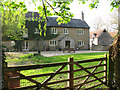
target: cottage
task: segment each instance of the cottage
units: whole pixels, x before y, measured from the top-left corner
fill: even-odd
[[[31,21],[27,22],[26,27],[28,31],[24,34],[24,40],[22,42],[22,51],[38,50],[37,49],[38,47],[38,45],[41,50],[60,50],[66,48],[73,48],[79,50],[89,49],[89,28],[90,28],[87,23],[83,20],[79,19],[71,19],[70,23],[64,24],[59,25],[57,21],[56,22],[57,17],[48,17],[47,25],[47,29],[49,29],[51,34],[54,35],[58,35],[58,36],[49,40],[49,39],[43,40],[45,39],[39,40],[39,44],[37,44],[37,43],[33,38],[33,36],[38,35],[40,30],[38,28],[38,22],[36,21]],[[32,18],[32,12],[28,12],[26,15],[27,18]],[[34,12],[34,18],[39,17],[38,13],[36,12]],[[7,44],[4,43],[4,44],[7,48]]]

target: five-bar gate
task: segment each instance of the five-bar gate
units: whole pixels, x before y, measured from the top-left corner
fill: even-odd
[[[78,61],[74,61],[74,59],[72,58],[68,58],[68,62],[55,63],[36,65],[25,66],[9,67],[5,67],[5,88],[10,89],[16,90],[19,89],[27,89],[32,88],[37,90],[42,89],[55,90],[53,89],[62,90],[68,89],[70,90],[74,90],[72,89],[78,90],[82,88],[87,89],[98,87],[103,84],[104,88],[107,84],[107,54],[106,57],[102,58],[93,59]],[[30,75],[26,75],[26,73],[25,73],[28,69],[30,73],[31,71]],[[35,72],[39,72],[38,74],[34,74],[34,70]],[[53,72],[49,71],[51,70],[55,72]],[[11,85],[12,82],[12,87]],[[45,69],[46,68],[48,69]]]

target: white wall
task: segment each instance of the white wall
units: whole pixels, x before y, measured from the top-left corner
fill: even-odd
[[[98,38],[95,38],[93,42],[93,44],[98,45]]]

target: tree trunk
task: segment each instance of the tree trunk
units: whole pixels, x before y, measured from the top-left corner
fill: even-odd
[[[113,54],[114,52],[114,58],[113,56],[114,60],[114,65],[115,79],[115,86],[120,89],[120,8],[119,6],[118,13],[118,27],[119,33],[118,31],[118,36],[114,44],[113,52],[114,50]]]
[[[119,36],[116,41],[116,43],[114,47],[115,51],[114,49],[114,55],[113,59],[114,57],[114,63],[115,61],[114,65],[115,79],[115,83],[116,81],[115,86],[120,88],[120,36]]]
[[[41,48],[43,47],[41,47],[43,43],[43,39],[38,39],[36,40],[37,44],[37,50],[39,55],[41,55]]]
[[[1,11],[0,14],[0,90],[2,89],[2,83],[3,79],[2,78],[2,26],[1,15]]]

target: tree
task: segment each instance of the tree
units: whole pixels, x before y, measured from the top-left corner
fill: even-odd
[[[113,13],[109,16],[111,17],[110,24],[112,26],[110,26],[113,30],[116,29],[117,29],[118,25],[118,9],[115,9],[111,12]]]
[[[104,25],[104,23],[101,17],[98,17],[94,19],[94,23],[93,26],[94,30],[98,30],[102,28]]]
[[[12,2],[12,0],[11,1],[10,3],[9,0],[7,1],[1,0],[0,3],[0,88],[1,90],[3,86],[4,88],[3,83],[3,79],[4,75],[3,77],[4,72],[3,74],[4,63],[2,63],[4,59],[2,59],[3,55],[2,57],[2,36],[7,36],[13,39],[17,39],[15,40],[19,39],[19,35],[21,35],[18,33],[21,33],[21,29],[24,29],[24,17],[23,16],[25,12],[27,9],[26,9],[24,4],[23,2],[19,2],[18,4],[14,2]],[[20,16],[19,13],[22,13]],[[21,21],[22,19],[23,21]],[[1,30],[2,28],[2,32]],[[3,54],[4,56],[4,53]]]
[[[2,27],[1,24],[3,23],[1,22],[1,12],[0,12],[0,89],[2,89],[2,81],[4,80],[2,79],[2,37],[1,34],[2,34],[1,26]],[[0,10],[1,11],[1,10]]]

